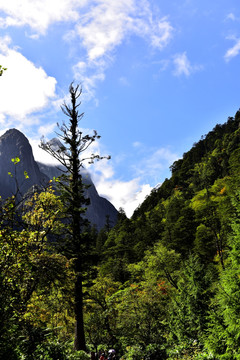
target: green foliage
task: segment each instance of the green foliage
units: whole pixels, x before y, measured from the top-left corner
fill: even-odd
[[[34,194],[33,198],[24,204],[24,210],[19,208],[14,196],[2,202],[0,216],[0,276],[1,288],[0,317],[1,321],[0,326],[0,337],[1,351],[6,351],[10,354],[5,358],[17,357],[16,353],[20,347],[22,339],[29,343],[28,350],[37,345],[39,336],[34,336],[40,332],[35,332],[33,326],[37,329],[46,324],[43,318],[36,320],[36,307],[32,306],[34,299],[40,296],[46,300],[53,288],[56,288],[60,280],[64,284],[66,273],[66,258],[59,254],[53,253],[51,249],[52,245],[48,242],[47,237],[50,231],[53,233],[59,230],[60,223],[58,217],[61,206],[51,187],[48,191]],[[28,341],[31,337],[35,341]],[[12,348],[11,354],[8,349]]]
[[[1,64],[0,67],[0,76],[2,76],[4,71],[8,70],[6,69],[8,68],[4,68]]]
[[[117,319],[115,333],[123,351],[130,358],[147,356],[146,349],[149,343],[162,349],[172,359],[212,359],[219,354],[227,359],[226,349],[238,346],[237,340],[238,298],[237,290],[230,298],[232,303],[227,302],[229,292],[224,284],[229,284],[234,274],[226,275],[233,256],[229,251],[231,234],[237,231],[230,225],[235,212],[231,198],[239,186],[239,155],[240,133],[239,128],[240,112],[233,118],[229,118],[226,124],[216,126],[214,130],[201,139],[190,151],[184,154],[182,159],[172,164],[172,179],[166,179],[159,189],[154,189],[150,195],[136,211],[131,219],[122,218],[114,228],[101,239],[101,257],[100,272],[106,276],[110,273],[114,280],[119,280],[123,285],[112,298],[118,301],[113,305],[117,311],[116,315]],[[233,330],[227,322],[230,318],[234,319],[235,343],[228,338]],[[157,284],[162,284],[165,295],[157,293]],[[232,282],[232,290],[238,286],[238,274]],[[234,349],[229,358],[233,357]],[[124,350],[128,346],[129,352]]]
[[[221,359],[240,359],[240,353],[239,349],[240,341],[240,324],[239,320],[240,312],[240,306],[239,302],[240,294],[240,204],[240,192],[238,191],[232,200],[235,208],[235,215],[232,222],[232,226],[233,234],[228,238],[229,251],[225,269],[220,274],[219,286],[215,298],[214,306],[215,312],[210,319],[210,335],[207,342],[210,349]],[[216,335],[218,339],[218,343],[215,343]]]
[[[11,160],[14,164],[15,165],[19,163],[20,162],[20,158],[18,157],[14,157],[16,158],[12,158]]]
[[[144,358],[143,350],[140,346],[134,345],[136,346],[130,346],[126,348],[126,352],[121,358],[121,360],[143,360]]]
[[[81,338],[81,346],[85,345],[84,334],[90,350],[115,348],[121,360],[198,359],[240,359],[240,271],[240,195],[239,191],[240,145],[239,112],[225,124],[218,125],[172,165],[172,177],[151,193],[130,219],[120,210],[117,226],[111,229],[107,220],[105,228],[98,233],[89,227],[84,217],[85,207],[88,202],[83,193],[84,187],[79,171],[84,160],[93,161],[102,157],[93,155],[88,159],[81,158],[81,152],[99,137],[95,132],[93,136],[83,136],[76,122],[84,115],[77,112],[78,89],[71,87],[73,109],[64,105],[64,112],[72,121],[69,128],[65,124],[61,128],[64,144],[56,154],[61,163],[69,166],[69,175],[53,179],[49,188],[19,203],[19,193],[0,203],[0,345],[1,355],[10,360],[31,359],[89,359],[85,351],[73,351],[80,346],[75,340]],[[75,321],[79,325],[79,314],[84,316],[80,320],[81,336],[77,335],[73,344]],[[61,197],[56,197],[52,187],[56,183],[61,190]],[[19,158],[13,158],[12,163],[18,167]],[[50,152],[55,151],[43,143]],[[15,178],[16,172],[11,172],[10,176]],[[29,175],[24,172],[24,182]]]
[[[36,349],[30,358],[25,360],[37,359],[38,360],[89,360],[90,356],[85,352],[80,350],[81,351],[73,351],[73,344],[71,343],[60,343],[57,341],[48,341],[39,345],[38,345]]]
[[[196,255],[191,255],[188,260],[185,262],[178,280],[178,288],[174,295],[172,303],[170,307],[170,323],[169,321],[172,336],[177,340],[172,344],[190,343],[193,341],[202,341],[202,339],[207,327],[207,317],[210,298],[211,293],[210,292],[211,273],[207,271],[206,267],[200,261]]]
[[[89,290],[88,294],[88,298],[85,302],[85,309],[86,313],[85,318],[85,322],[86,332],[88,336],[89,340],[96,350],[100,344],[107,344],[113,346],[116,341],[116,323],[117,317],[116,300],[114,294],[119,292],[120,283],[112,280],[111,278],[107,277],[98,276],[93,283],[92,287]]]

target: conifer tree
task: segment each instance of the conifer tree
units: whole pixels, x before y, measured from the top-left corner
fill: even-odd
[[[208,347],[218,359],[240,359],[240,324],[239,320],[240,314],[240,304],[239,300],[240,296],[240,191],[238,190],[232,200],[235,212],[232,222],[232,232],[228,239],[228,256],[226,262],[226,267],[220,272],[220,279],[213,305],[214,312],[210,318],[209,331],[208,337],[206,343]]]
[[[191,254],[181,269],[182,274],[179,278],[178,285],[178,289],[172,299],[169,309],[169,324],[171,337],[175,340],[175,345],[172,344],[173,348],[176,345],[181,347],[185,350],[187,349],[191,352],[194,348],[196,343],[202,346],[202,337],[206,330],[207,322],[206,320],[209,306],[210,292],[209,286],[211,281],[208,269],[201,262],[197,255],[193,255]]]
[[[75,292],[74,296],[75,302],[75,337],[74,346],[75,350],[86,350],[83,315],[83,262],[87,256],[88,235],[84,231],[87,221],[84,215],[89,201],[84,195],[84,191],[86,187],[83,182],[80,170],[83,168],[83,163],[86,161],[93,163],[95,159],[99,160],[103,158],[98,155],[92,154],[89,156],[83,157],[82,155],[96,139],[101,138],[95,130],[92,136],[83,134],[79,129],[79,123],[84,114],[77,111],[81,103],[78,99],[81,95],[82,91],[78,84],[75,88],[72,83],[69,88],[71,100],[71,106],[64,103],[61,108],[63,112],[68,118],[69,122],[61,125],[57,124],[60,131],[58,137],[62,143],[57,150],[53,143],[46,142],[42,139],[40,147],[49,153],[63,165],[66,170],[58,181],[60,185],[61,195],[65,208],[65,212],[68,218],[68,227],[69,241],[67,245],[68,256],[74,259],[74,268],[76,277],[75,284]]]

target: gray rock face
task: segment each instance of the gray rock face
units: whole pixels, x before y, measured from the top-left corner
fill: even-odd
[[[46,186],[50,179],[61,174],[61,172],[57,167],[36,162],[34,159],[31,146],[26,136],[16,129],[10,129],[5,134],[0,137],[0,194],[3,199],[16,193],[18,187],[23,196],[33,185]],[[99,231],[106,223],[106,218],[109,217],[110,225],[115,225],[118,213],[114,206],[106,199],[99,196],[90,176],[87,172],[82,173],[84,183],[91,185],[86,191],[86,197],[90,197],[90,204],[88,207],[86,215],[91,224],[96,226]],[[18,164],[14,165],[11,159],[17,157],[21,160]],[[29,177],[28,179],[25,178],[24,171],[26,171]],[[12,177],[7,173],[11,172]]]
[[[5,134],[0,137],[0,195],[5,198],[17,193],[17,187],[23,195],[28,189],[34,185],[45,185],[49,180],[46,175],[40,172],[39,168],[34,159],[31,146],[28,140],[21,132],[16,129],[10,129]],[[21,160],[16,165],[10,160],[17,157]],[[26,171],[29,177],[28,179],[25,178],[24,171]],[[11,172],[12,177],[7,173]]]
[[[87,207],[86,216],[93,226],[94,224],[99,231],[102,228],[106,225],[106,218],[109,217],[109,222],[110,226],[114,226],[116,223],[118,215],[118,212],[114,206],[106,199],[100,196],[99,195],[92,180],[90,174],[86,171],[82,171],[82,176],[84,184],[90,185],[85,191],[85,196],[90,199],[90,205]],[[63,173],[59,169],[62,167],[48,165],[44,164],[38,162],[38,165],[41,172],[47,175],[50,179],[59,176]]]

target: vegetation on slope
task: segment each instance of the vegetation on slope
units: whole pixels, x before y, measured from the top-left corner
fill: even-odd
[[[239,322],[240,308],[240,269],[239,265],[240,251],[240,111],[234,118],[229,118],[225,124],[218,125],[171,166],[172,176],[150,194],[129,220],[122,211],[117,224],[112,230],[106,220],[106,227],[98,233],[93,229],[87,229],[91,244],[95,244],[89,252],[88,265],[83,270],[83,304],[86,341],[88,351],[115,348],[121,359],[151,359],[240,359],[240,326]],[[7,353],[9,359],[83,359],[86,353],[71,352],[74,333],[74,297],[72,292],[75,279],[74,262],[68,259],[54,241],[48,242],[48,233],[55,233],[55,239],[61,238],[61,201],[50,188],[42,195],[36,195],[34,203],[19,217],[24,225],[24,229],[13,224],[14,199],[2,204],[1,219],[1,254],[0,261],[2,289],[0,314],[1,318],[0,341],[1,351]],[[46,216],[42,215],[42,202]],[[44,197],[50,197],[51,201],[46,201]],[[48,276],[42,277],[43,270]]]

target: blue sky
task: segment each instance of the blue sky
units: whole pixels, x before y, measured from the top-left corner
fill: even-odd
[[[0,134],[15,126],[30,139],[36,160],[50,161],[37,147],[42,135],[49,139],[55,136],[56,123],[65,119],[59,107],[67,98],[69,82],[81,83],[83,90],[81,110],[85,113],[81,126],[87,134],[95,128],[103,138],[90,150],[106,155],[111,154],[112,160],[97,163],[89,169],[100,195],[107,197],[117,208],[123,207],[129,216],[155,185],[170,176],[169,166],[218,123],[224,123],[229,116],[233,116],[240,107],[240,11],[239,2],[235,0],[198,0],[181,0],[175,1],[143,0],[0,0],[0,64],[8,68],[0,80]]]

